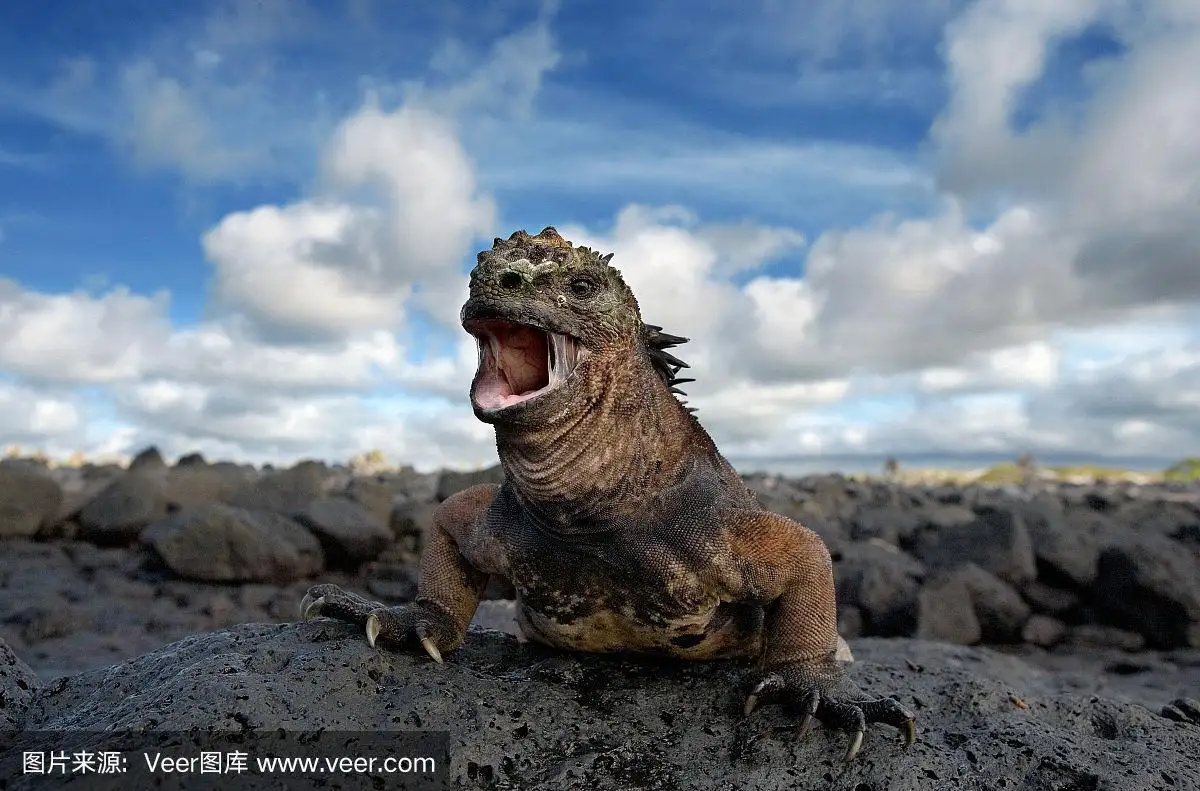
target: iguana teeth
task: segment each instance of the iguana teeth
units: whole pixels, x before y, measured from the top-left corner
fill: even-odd
[[[550,384],[560,384],[566,381],[575,368],[575,363],[572,352],[574,344],[568,336],[560,333],[549,333],[549,339],[548,348],[553,350],[550,356],[557,364],[548,370]]]

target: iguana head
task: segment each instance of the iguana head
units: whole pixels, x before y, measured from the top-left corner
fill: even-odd
[[[685,340],[642,322],[638,302],[618,271],[609,264],[613,254],[602,255],[586,247],[575,247],[549,226],[535,236],[519,230],[505,240],[497,237],[491,249],[480,252],[470,278],[470,295],[461,312],[462,325],[479,343],[479,365],[470,391],[475,414],[484,422],[498,423],[539,418],[581,396],[578,385],[591,377],[613,375],[601,361],[622,358],[631,364],[642,360],[671,386],[683,363],[664,350]],[[597,381],[591,381],[590,392],[596,392]]]

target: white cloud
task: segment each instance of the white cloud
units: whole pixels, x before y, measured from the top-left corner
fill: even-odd
[[[419,280],[423,288],[444,288],[447,280],[460,280],[462,260],[470,254],[472,243],[487,236],[496,224],[496,209],[493,199],[478,189],[473,164],[457,138],[455,128],[445,118],[418,106],[405,106],[392,113],[382,113],[377,106],[370,104],[338,128],[326,155],[326,170],[332,183],[345,187],[377,186],[384,191],[390,212],[382,222],[383,249],[382,278],[403,281]],[[425,307],[440,312],[442,304],[427,300]]]
[[[1012,123],[1020,89],[1039,78],[1053,42],[1098,20],[1115,18],[1107,4],[1081,2],[1042,5],[986,0],[975,5],[949,28],[947,53],[954,93],[934,132],[947,189],[942,211],[932,219],[880,218],[869,227],[823,234],[812,242],[803,280],[772,277],[747,289],[758,325],[744,360],[747,375],[801,376],[831,374],[857,367],[898,371],[959,366],[975,354],[1044,340],[1057,328],[1100,324],[1145,311],[1161,310],[1164,303],[1191,304],[1200,294],[1200,142],[1186,131],[1200,111],[1200,86],[1185,76],[1200,69],[1200,29],[1175,6],[1158,3],[1156,21],[1174,21],[1176,27],[1133,27],[1122,63],[1098,73],[1077,125],[1053,114],[1018,133]],[[1018,199],[981,230],[971,225],[967,201],[984,194],[1010,194]]]
[[[425,470],[448,466],[483,466],[495,460],[494,440],[490,428],[476,420],[465,405],[451,405],[443,401],[404,397],[374,397],[366,399],[345,395],[299,397],[294,394],[266,395],[252,392],[163,382],[151,382],[116,393],[117,404],[129,433],[127,440],[132,449],[154,442],[167,456],[197,451],[214,458],[235,458],[259,463],[314,458],[343,462],[368,449],[380,449],[395,462],[412,463]]]
[[[1200,269],[1193,264],[1200,249],[1200,141],[1188,131],[1200,110],[1200,86],[1189,76],[1200,68],[1200,16],[1191,3],[1070,2],[1036,5],[992,0],[978,3],[949,29],[948,63],[955,88],[951,102],[933,132],[942,158],[942,181],[947,189],[970,200],[1006,195],[1025,202],[1042,220],[1047,235],[1067,245],[1058,267],[1087,285],[1086,302],[1094,312],[1154,302],[1190,302],[1200,296]],[[1058,38],[1104,22],[1115,26],[1126,51],[1087,72],[1090,94],[1077,102],[1058,102],[1019,131],[1011,119],[1022,90],[1039,79],[1048,52]]]
[[[84,417],[79,407],[71,398],[51,397],[35,389],[0,381],[0,436],[18,444],[32,441],[43,442],[48,438],[60,438],[77,433],[84,423]]]
[[[550,28],[553,3],[544,3],[542,12],[534,23],[512,34],[498,39],[484,58],[473,64],[467,47],[456,39],[448,39],[434,55],[430,65],[448,84],[431,84],[426,80],[412,80],[401,84],[400,89],[407,102],[429,107],[447,115],[482,114],[486,117],[525,117],[530,114],[546,74],[554,70],[563,59]]]
[[[921,392],[955,392],[1013,388],[1036,389],[1051,387],[1058,382],[1061,352],[1048,341],[1036,341],[1023,345],[1003,348],[976,355],[967,365],[954,367],[933,367],[922,370],[918,375],[918,386]]]
[[[227,307],[244,313],[252,322],[269,333],[302,333],[333,334],[365,328],[398,325],[410,282],[386,283],[382,253],[374,236],[377,215],[373,209],[305,201],[285,207],[265,206],[228,216],[204,236],[205,254],[214,263],[216,296]]]
[[[162,341],[171,331],[165,312],[169,296],[162,292],[150,298],[130,293],[127,289],[116,289],[97,300],[79,292],[68,294],[48,294],[26,291],[13,281],[0,279],[0,371],[43,382],[80,384],[101,383],[137,377],[159,353]]]
[[[126,67],[121,74],[121,89],[130,118],[126,143],[135,160],[146,167],[176,167],[189,179],[202,182],[225,179],[246,171],[264,156],[263,150],[234,143],[227,144],[216,137],[207,117],[187,88],[174,78],[162,75],[152,62],[141,60]]]
[[[495,208],[491,197],[479,193],[472,166],[448,121],[421,108],[403,107],[389,114],[370,103],[339,126],[324,155],[324,168],[330,188],[381,194],[377,203],[351,203],[312,199],[281,207],[265,206],[229,215],[204,236],[204,249],[216,269],[215,290],[224,307],[242,314],[265,335],[333,337],[359,331],[401,326],[407,301],[417,287],[441,297],[448,281],[461,280],[462,264],[475,240],[485,237],[495,224]],[[424,303],[444,320],[451,312],[434,299]]]

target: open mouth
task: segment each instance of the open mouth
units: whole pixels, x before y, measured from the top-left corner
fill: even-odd
[[[497,411],[530,401],[552,391],[567,381],[584,353],[572,336],[546,331],[538,327],[497,319],[465,321],[464,328],[477,338],[479,360],[472,399],[479,408],[490,411]]]

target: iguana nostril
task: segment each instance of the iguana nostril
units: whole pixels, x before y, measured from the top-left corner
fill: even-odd
[[[499,284],[502,288],[509,289],[516,289],[522,284],[522,278],[519,273],[510,270],[501,274],[499,280]]]

